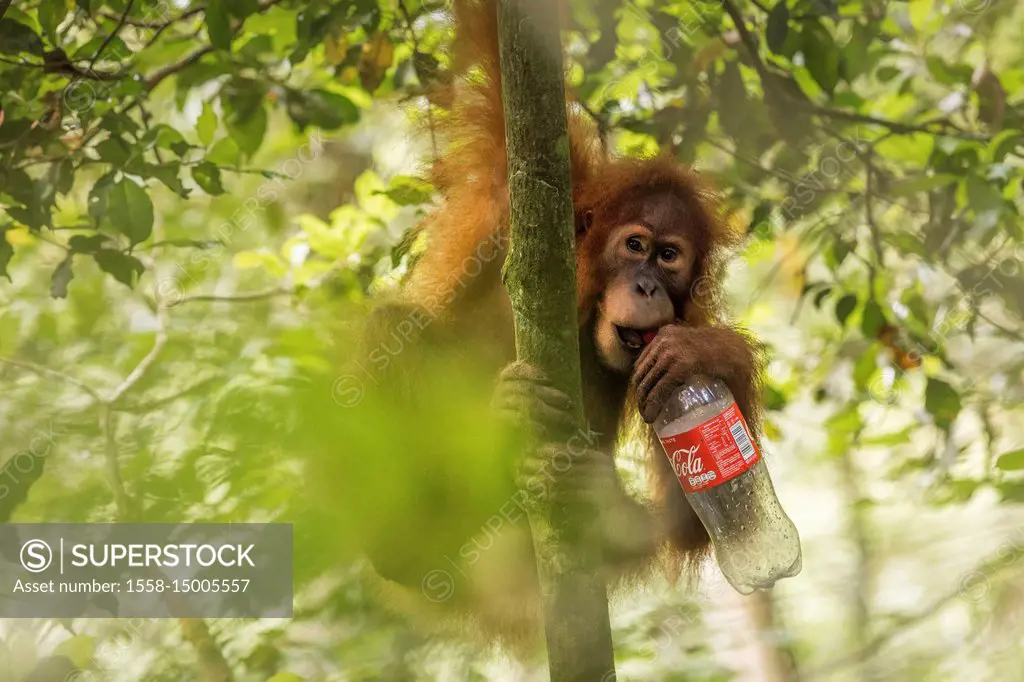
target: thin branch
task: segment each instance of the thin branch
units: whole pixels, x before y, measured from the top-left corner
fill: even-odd
[[[199,302],[247,302],[263,300],[293,293],[292,289],[280,287],[275,287],[266,290],[248,293],[225,295],[200,295],[186,296],[174,301],[167,302],[165,305],[169,308],[177,307],[188,303]]]
[[[146,85],[148,90],[152,90],[164,80],[193,64],[203,57],[215,51],[213,45],[208,45],[194,51],[178,62],[167,66],[146,78]],[[278,4],[283,0],[261,0],[256,13],[263,13]],[[241,28],[242,22],[237,22],[232,31],[233,35]]]
[[[721,0],[723,8],[732,19],[741,41],[749,55],[752,65],[759,77],[766,95],[770,92],[784,98],[788,103],[813,114],[829,118],[881,126],[897,134],[906,134],[921,133],[933,135],[941,135],[979,141],[988,141],[989,136],[962,130],[948,119],[936,119],[920,124],[909,124],[858,113],[840,110],[797,99],[783,89],[773,87],[773,77],[760,55],[757,39],[749,31],[742,13],[732,0]]]
[[[862,157],[865,164],[865,179],[864,206],[865,218],[871,235],[872,243],[878,261],[877,267],[869,262],[869,298],[874,301],[876,294],[875,289],[877,268],[885,269],[884,252],[879,227],[875,221],[873,208],[874,186],[873,178],[874,174],[874,168],[871,158],[873,150],[869,149]]]
[[[162,30],[171,25],[192,17],[205,11],[206,7],[202,5],[190,8],[172,19],[162,21],[158,20],[138,19],[129,18],[124,22],[128,25],[140,28],[146,28]],[[118,20],[119,16],[115,13],[104,10],[100,12],[100,15],[107,19]]]
[[[769,87],[771,77],[759,54],[757,41],[747,28],[745,20],[741,12],[731,0],[721,0],[723,8],[732,20],[740,39],[749,53],[754,68],[757,72],[765,89]]]
[[[58,379],[74,386],[91,396],[96,401],[100,403],[105,403],[106,401],[101,394],[82,382],[68,375],[50,368],[32,363],[10,359],[11,358],[0,357],[0,363],[9,365],[41,375]]]
[[[808,102],[793,101],[811,113],[829,118],[875,125],[887,128],[894,134],[911,134],[920,133],[932,135],[942,135],[975,141],[986,141],[991,138],[986,135],[963,130],[951,121],[944,119],[933,119],[920,124],[909,124],[890,120],[868,115],[834,109]]]
[[[121,80],[123,76],[119,73],[100,71],[87,71],[77,68],[70,61],[64,60],[49,62],[35,62],[16,59],[0,55],[0,62],[7,63],[18,67],[42,69],[47,73],[61,74],[85,80],[105,82]]]
[[[118,520],[122,522],[131,520],[134,503],[124,486],[119,459],[119,451],[116,438],[116,422],[112,405],[106,404],[100,415],[100,427],[104,435],[104,458],[106,466],[108,481],[114,493]]]
[[[106,402],[112,405],[116,404],[124,394],[142,379],[152,366],[167,342],[166,321],[166,309],[162,307],[157,308],[158,327],[154,343],[150,350],[129,375],[115,389]]]
[[[116,26],[99,47],[89,63],[88,71],[91,72],[95,64],[99,59],[104,51],[119,33],[123,27],[134,4],[135,0],[128,0],[119,21]]]
[[[2,19],[7,10],[11,4],[13,0],[0,0],[0,19]]]
[[[152,90],[166,78],[179,72],[193,64],[206,55],[211,53],[216,49],[211,45],[207,45],[194,51],[178,62],[169,65],[157,71],[146,79],[146,86],[148,90]]]
[[[186,388],[166,396],[143,403],[136,403],[124,405],[120,405],[115,408],[117,412],[132,413],[147,413],[185,397],[204,391],[224,378],[219,376],[204,379]]]
[[[976,316],[983,320],[995,329],[1005,335],[1018,341],[1024,342],[1024,334],[1020,331],[1009,328],[995,321],[989,316],[981,311],[979,306],[975,311]]]

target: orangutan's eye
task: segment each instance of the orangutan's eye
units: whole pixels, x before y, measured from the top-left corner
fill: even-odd
[[[644,249],[643,242],[639,238],[635,237],[631,237],[626,240],[626,245],[629,250],[636,253],[643,253]]]
[[[679,255],[678,251],[675,248],[667,247],[661,250],[659,254],[660,259],[666,263],[672,263],[677,259]]]

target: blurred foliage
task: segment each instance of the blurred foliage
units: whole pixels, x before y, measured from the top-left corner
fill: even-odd
[[[0,286],[0,521],[289,521],[297,524],[295,621],[213,621],[188,635],[166,622],[0,623],[2,679],[63,679],[69,665],[117,680],[200,680],[204,651],[220,649],[237,680],[485,679],[508,672],[480,646],[435,643],[377,605],[362,567],[345,563],[344,523],[310,502],[342,493],[399,506],[415,479],[398,471],[391,487],[361,486],[373,460],[341,472],[331,452],[364,448],[372,433],[414,429],[386,411],[351,432],[340,416],[350,395],[335,383],[356,331],[349,323],[371,295],[393,293],[423,245],[413,228],[434,197],[417,172],[437,149],[429,133],[412,147],[405,119],[389,116],[399,104],[426,129],[448,106],[448,29],[442,3],[416,0],[29,0],[0,3],[0,186]],[[768,435],[806,470],[834,483],[853,571],[838,590],[853,616],[826,629],[810,615],[788,633],[777,625],[771,644],[825,679],[850,679],[843,670],[882,657],[892,679],[960,680],[965,669],[943,664],[949,648],[933,637],[886,655],[885,643],[915,618],[915,609],[881,604],[882,546],[901,542],[875,510],[908,500],[954,510],[986,502],[1007,511],[1024,501],[1022,199],[1024,175],[1024,6],[1011,0],[578,1],[567,40],[574,105],[588,110],[614,151],[643,155],[666,149],[712,178],[750,234],[730,279],[738,313],[772,346]],[[718,599],[693,599],[667,587],[652,601],[616,606],[615,635],[623,674],[645,679],[733,679],[705,633],[704,615]],[[966,604],[971,628],[990,623],[985,679],[1014,679],[1023,662],[1012,641],[1021,583],[995,578],[1011,571],[1019,551],[973,569],[996,587]],[[421,439],[462,439],[466,463],[474,440],[491,434],[469,400],[451,423],[416,425]],[[806,532],[805,580],[832,553]],[[950,560],[952,584],[972,566]],[[311,451],[318,475],[307,477]],[[951,604],[940,598],[926,615]]]

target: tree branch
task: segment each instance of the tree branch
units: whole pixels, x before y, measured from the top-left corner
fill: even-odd
[[[186,68],[216,50],[212,45],[207,45],[194,51],[178,62],[167,66],[146,78],[146,85],[148,90],[152,90],[164,80]],[[256,13],[263,13],[278,4],[283,0],[261,0]],[[243,22],[236,22],[232,30],[234,35],[241,27]],[[187,15],[183,15],[172,21],[179,20]]]
[[[979,141],[987,141],[989,136],[962,130],[948,119],[937,119],[921,124],[909,124],[885,119],[869,115],[835,109],[807,101],[796,99],[783,89],[775,87],[773,83],[774,75],[770,73],[759,52],[758,41],[748,29],[743,14],[732,0],[721,0],[723,8],[732,20],[742,43],[750,58],[751,63],[758,75],[767,98],[769,92],[776,97],[781,97],[790,105],[795,106],[809,113],[828,118],[881,126],[896,134],[908,134],[921,133],[933,135],[941,135]]]
[[[501,0],[498,5],[501,86],[508,156],[509,227],[510,247],[502,276],[514,311],[517,359],[538,367],[572,400],[572,412],[578,424],[584,423],[576,302],[575,247],[566,106],[557,3],[546,0]],[[556,498],[548,505],[531,507],[528,513],[543,600],[549,671],[552,682],[613,681],[615,676],[606,587],[595,547],[572,541],[579,519],[569,502]]]
[[[249,302],[263,300],[293,293],[292,289],[281,287],[275,287],[270,289],[248,293],[221,295],[206,295],[202,294],[183,297],[175,301],[170,301],[165,304],[169,308],[176,307],[190,303],[199,302]]]
[[[142,402],[116,406],[116,411],[126,413],[144,414],[185,397],[204,391],[209,387],[224,379],[218,376],[204,379],[186,388],[163,397],[157,398],[148,402]]]
[[[87,71],[92,72],[94,64],[98,61],[102,54],[124,26],[129,14],[133,7],[135,0],[128,0],[119,21],[115,27],[99,47],[89,63]]]
[[[106,401],[101,394],[82,382],[70,376],[58,371],[39,365],[32,363],[10,359],[11,358],[0,357],[0,362],[12,366],[38,374],[58,379],[76,387],[86,393],[99,403],[105,403]]]
[[[166,344],[167,340],[167,328],[166,307],[157,306],[157,316],[158,326],[154,343],[150,350],[133,370],[113,391],[107,401],[110,405],[114,405],[136,384],[140,381],[153,365]]]

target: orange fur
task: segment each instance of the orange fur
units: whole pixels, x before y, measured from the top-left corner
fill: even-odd
[[[502,103],[496,13],[493,0],[454,0],[455,35],[452,62],[456,78],[452,109],[437,128],[446,145],[430,174],[444,202],[425,224],[428,248],[412,272],[405,291],[413,301],[425,302],[439,318],[471,325],[486,320],[500,328],[505,349],[515,356],[509,339],[512,331],[511,309],[500,281],[508,223],[507,157]],[[567,105],[574,207],[577,224],[588,214],[598,215],[594,230],[581,231],[577,243],[577,275],[581,326],[588,322],[607,282],[595,268],[598,250],[602,248],[616,212],[659,192],[672,192],[687,206],[687,234],[697,250],[696,266],[681,322],[692,327],[720,326],[720,282],[726,255],[743,237],[722,218],[716,195],[692,170],[682,167],[666,155],[647,159],[614,158],[604,151],[595,125],[579,107]],[[676,548],[695,555],[707,547],[707,536],[687,503],[659,448],[653,449],[650,468],[656,501],[671,518],[669,536]],[[598,431],[614,434],[632,420],[637,410],[627,398],[627,380],[605,376],[583,357],[587,415]],[[729,383],[754,430],[759,425],[760,360],[753,342],[737,345],[734,360],[746,369]],[[488,241],[499,244],[499,254],[482,265],[480,274],[470,278],[460,277]],[[698,351],[712,358],[722,349],[709,346]]]

